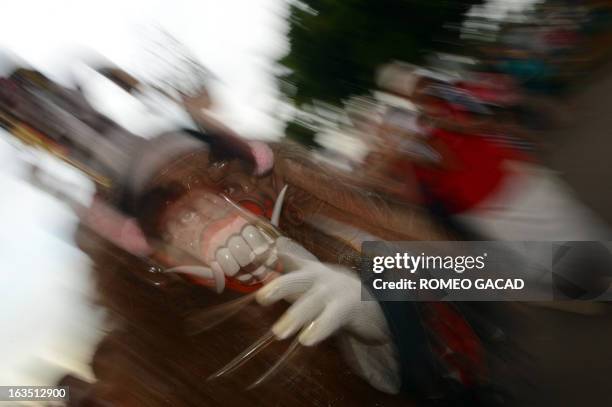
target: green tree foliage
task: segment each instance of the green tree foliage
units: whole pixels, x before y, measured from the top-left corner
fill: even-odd
[[[292,3],[289,20],[289,32],[290,52],[278,62],[288,69],[279,77],[282,91],[299,107],[310,103],[315,99],[338,105],[350,95],[361,94],[373,88],[375,72],[380,65],[393,59],[419,63],[430,49],[439,49],[443,44],[440,40],[452,35],[446,27],[460,25],[469,6],[480,1],[474,0],[447,1],[443,0],[304,0]]]
[[[298,106],[315,99],[336,103],[350,95],[362,93],[373,86],[375,69],[381,64],[395,59],[418,63],[426,51],[442,46],[440,40],[450,34],[446,27],[460,24],[468,8],[479,1],[471,0],[458,1],[432,0],[304,0],[291,6],[289,38],[291,51],[279,62],[291,71],[279,78],[292,86],[283,87]]]

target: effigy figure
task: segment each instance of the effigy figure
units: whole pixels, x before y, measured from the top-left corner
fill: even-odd
[[[91,108],[85,100],[31,70],[21,70],[3,83],[3,110],[10,130],[27,125],[28,137],[62,149],[63,158],[76,164],[98,182],[98,193],[90,208],[75,206],[83,225],[77,236],[79,246],[93,257],[99,270],[101,301],[115,312],[118,329],[101,344],[92,363],[98,382],[92,386],[83,384],[85,403],[115,402],[119,404],[167,402],[165,391],[172,393],[178,388],[203,393],[216,403],[237,404],[258,399],[251,394],[236,396],[234,386],[225,387],[202,381],[238,353],[245,339],[262,335],[239,336],[250,329],[271,326],[280,313],[244,301],[249,294],[282,273],[310,269],[304,282],[285,284],[295,297],[303,294],[318,281],[317,303],[339,306],[332,323],[308,341],[300,334],[299,342],[310,347],[343,329],[351,330],[384,347],[384,356],[391,365],[393,348],[376,302],[360,302],[360,283],[348,268],[355,265],[361,242],[368,239],[441,239],[449,237],[420,209],[406,206],[371,193],[349,177],[312,160],[306,152],[290,144],[254,145],[224,133],[222,125],[206,123],[201,131],[178,129],[147,141],[128,132]],[[273,383],[270,379],[282,365],[291,378],[302,377],[305,388],[321,388],[311,399],[330,400],[340,394],[365,401],[382,398],[371,390],[355,390],[360,386],[338,357],[337,348],[324,345],[322,364],[301,375],[302,367],[295,359],[296,339],[281,363],[256,380],[257,386]],[[268,336],[267,342],[289,336],[324,310],[308,307],[307,313],[299,312],[300,320],[283,319],[294,325],[289,332],[280,321]],[[219,321],[209,328],[210,306],[237,300],[222,308],[234,314],[234,321]],[[384,391],[395,393],[397,388],[364,369],[364,362],[357,362],[357,372]],[[176,374],[173,389],[159,382],[159,365]],[[151,357],[150,349],[162,347],[167,357],[144,364],[142,358]],[[269,304],[291,294],[258,295],[259,303]],[[177,374],[182,367],[198,373],[200,384]],[[149,391],[133,382],[150,381],[166,390]],[[174,347],[191,349],[198,358],[175,354]],[[281,388],[272,391],[289,404],[292,396]],[[335,296],[347,284],[352,287],[341,302]],[[328,276],[334,276],[337,288],[327,289]],[[258,148],[274,160],[264,160],[258,156]],[[144,356],[123,355],[121,348]],[[274,360],[285,353],[277,351],[267,360]],[[121,359],[107,361],[108,351]],[[335,383],[352,389],[332,390]],[[65,380],[78,386],[79,380],[69,377]],[[46,120],[34,118],[36,108]],[[314,371],[324,375],[321,379],[310,376]],[[132,375],[133,389],[124,382]],[[323,265],[319,260],[327,261],[340,267]],[[212,335],[217,323],[223,330]],[[199,286],[212,286],[213,292]]]
[[[89,207],[74,205],[82,220],[76,243],[94,259],[100,295],[98,301],[111,311],[111,331],[99,346],[92,362],[95,381],[69,377],[62,380],[80,391],[71,402],[75,405],[270,405],[309,405],[320,403],[347,405],[405,405],[406,397],[468,405],[493,403],[500,396],[492,384],[491,356],[514,359],[516,350],[499,328],[510,308],[518,320],[526,314],[522,307],[488,305],[485,311],[469,304],[429,303],[382,303],[362,300],[361,284],[355,271],[363,240],[450,240],[454,238],[423,209],[369,188],[370,184],[317,161],[306,150],[287,142],[265,144],[246,141],[206,115],[207,96],[203,94],[181,95],[180,103],[190,112],[198,126],[173,130],[149,139],[139,138],[93,110],[54,102],[50,117],[57,115],[66,125],[57,126],[68,140],[82,136],[70,132],[86,128],[92,140],[99,138],[110,147],[93,148],[83,141],[66,155],[79,158],[83,166],[101,174],[97,195]],[[63,90],[50,85],[22,95],[26,101],[48,102]],[[134,91],[139,85],[123,72],[101,70],[113,80],[123,77],[125,89]],[[26,118],[13,105],[6,108],[15,124]],[[31,127],[38,132],[53,134],[42,121]],[[58,146],[74,146],[58,137]],[[502,370],[501,377],[518,375]]]
[[[81,92],[61,86],[32,69],[21,67],[0,80],[0,118],[2,125],[27,144],[41,147],[85,172],[96,183],[97,193],[90,206],[70,202],[81,220],[76,243],[94,259],[101,303],[111,311],[110,331],[92,359],[93,378],[66,377],[62,382],[73,389],[72,405],[380,405],[406,405],[407,397],[445,405],[524,404],[503,393],[508,388],[517,395],[535,393],[523,378],[534,378],[537,385],[567,372],[570,363],[581,367],[583,351],[567,355],[563,337],[577,347],[597,349],[595,338],[611,337],[605,317],[589,321],[573,315],[562,317],[547,310],[531,309],[523,304],[388,303],[363,300],[362,285],[355,272],[364,240],[451,240],[465,230],[500,240],[559,238],[563,236],[595,236],[597,223],[582,215],[548,174],[526,162],[508,169],[506,163],[518,159],[501,154],[491,129],[503,131],[464,90],[464,85],[408,75],[409,96],[392,86],[390,90],[420,106],[422,116],[391,108],[386,113],[381,136],[382,153],[365,165],[381,164],[362,173],[349,174],[319,162],[304,149],[287,142],[265,144],[244,139],[209,114],[211,99],[206,87],[165,89],[139,81],[117,67],[101,67],[96,70],[139,99],[162,97],[189,116],[191,122],[150,138],[132,133],[96,110]],[[571,276],[584,275],[581,258],[605,254],[587,251],[566,259]],[[455,229],[452,234],[429,215],[434,203]],[[517,199],[498,194],[518,180]],[[594,269],[604,287],[609,267]],[[561,214],[536,221],[532,213]],[[569,388],[582,378],[557,381]],[[543,363],[536,364],[521,364],[534,355]],[[597,367],[597,355],[587,362]]]

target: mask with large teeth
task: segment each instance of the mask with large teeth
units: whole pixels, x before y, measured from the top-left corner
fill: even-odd
[[[145,216],[145,223],[156,224],[146,232],[157,237],[165,248],[156,253],[159,260],[172,271],[179,272],[198,284],[214,287],[218,293],[226,289],[248,292],[258,289],[262,283],[280,270],[275,251],[275,228],[270,226],[268,219],[272,214],[276,188],[270,184],[270,179],[253,177],[241,169],[240,163],[232,162],[222,165],[217,162],[204,169],[200,168],[199,175],[191,166],[189,175],[183,176],[183,165],[176,163],[155,181],[154,185],[146,195],[148,212],[152,212],[153,218]]]
[[[274,253],[274,239],[261,229],[247,216],[218,195],[203,191],[190,193],[169,206],[162,219],[164,243],[187,253],[206,267],[210,267],[212,280],[216,281],[215,286],[220,292],[218,280],[222,278],[227,286],[248,291],[247,287],[257,288],[276,268],[276,261]]]

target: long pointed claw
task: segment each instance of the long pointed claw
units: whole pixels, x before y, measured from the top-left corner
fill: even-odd
[[[268,331],[267,333],[246,349],[231,361],[213,374],[206,380],[213,380],[230,373],[250,360],[275,340],[276,338],[272,331]]]
[[[290,357],[294,355],[299,348],[300,347],[299,336],[296,336],[287,349],[275,363],[262,375],[257,379],[249,386],[248,385],[247,390],[251,390],[260,385],[273,376],[279,371],[281,370],[282,366]]]
[[[194,335],[213,328],[236,314],[255,299],[255,292],[252,293],[210,308],[202,312],[195,316],[188,318],[187,323],[188,327],[187,328],[188,334]]]

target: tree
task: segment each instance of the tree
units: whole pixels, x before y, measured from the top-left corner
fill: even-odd
[[[441,40],[450,33],[446,26],[459,25],[469,7],[479,1],[475,0],[450,1],[446,0],[304,0],[292,2],[290,11],[288,36],[290,44],[290,52],[279,61],[287,70],[278,77],[283,92],[300,108],[317,100],[341,106],[343,100],[352,95],[363,94],[374,87],[375,71],[381,64],[394,60],[400,60],[419,63],[430,49],[442,46]],[[289,126],[294,129],[297,124],[293,123]]]

